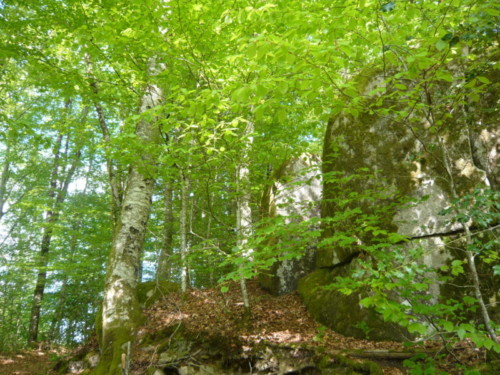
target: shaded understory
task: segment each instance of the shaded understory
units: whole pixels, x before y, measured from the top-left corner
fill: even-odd
[[[408,371],[402,363],[415,352],[427,352],[430,358],[440,358],[434,361],[438,367],[452,374],[460,374],[457,365],[467,367],[484,365],[486,359],[484,351],[476,350],[467,342],[462,342],[450,352],[445,351],[435,342],[412,347],[396,342],[379,342],[345,337],[322,327],[310,317],[296,293],[274,298],[258,287],[257,283],[249,282],[249,288],[252,305],[252,315],[245,318],[240,293],[235,283],[226,294],[217,289],[189,291],[184,299],[179,292],[156,293],[160,299],[145,309],[146,323],[139,331],[132,347],[129,373],[137,375],[144,374],[166,375],[173,374],[215,374],[222,375],[245,374],[404,374]],[[88,344],[70,355],[42,350],[0,357],[0,375],[26,375],[66,373],[87,373],[85,360],[97,352],[96,344]],[[56,354],[66,358],[56,362]],[[57,363],[58,371],[48,370]],[[481,371],[486,374],[495,372]]]

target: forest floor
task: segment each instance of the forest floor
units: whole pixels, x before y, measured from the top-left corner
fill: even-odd
[[[407,374],[402,359],[393,359],[390,354],[385,358],[383,353],[393,353],[428,352],[441,358],[437,365],[443,370],[451,374],[460,374],[453,369],[459,363],[466,367],[473,366],[484,361],[485,352],[475,349],[470,343],[462,342],[450,353],[443,351],[440,343],[435,341],[422,343],[417,347],[409,347],[400,342],[362,340],[343,336],[323,327],[310,316],[297,293],[280,296],[272,296],[261,288],[257,282],[248,282],[247,286],[251,300],[251,317],[244,319],[244,309],[239,285],[235,284],[224,294],[218,289],[190,290],[184,298],[180,293],[169,294],[146,310],[147,322],[139,333],[139,337],[145,337],[170,326],[182,323],[185,331],[215,340],[222,338],[237,350],[248,351],[262,343],[281,346],[317,348],[326,354],[351,353],[354,359],[362,357],[366,360],[373,360],[382,367],[384,374],[389,375]],[[142,374],[146,367],[157,359],[137,350],[134,368],[136,374]]]
[[[0,353],[0,375],[54,375],[57,373],[51,370],[59,358],[63,355],[68,355],[69,351],[65,350],[44,350],[40,349],[27,350],[16,353]]]
[[[244,319],[244,309],[239,290],[235,283],[226,294],[217,289],[190,290],[185,297],[178,293],[170,293],[145,310],[146,323],[139,331],[131,368],[131,374],[143,374],[151,364],[158,360],[158,353],[139,350],[141,340],[148,336],[176,325],[182,324],[184,332],[203,337],[208,340],[224,340],[226,345],[242,352],[251,352],[253,348],[264,343],[269,345],[317,348],[326,354],[348,354],[355,361],[358,354],[365,360],[372,360],[379,364],[386,375],[398,375],[407,373],[402,359],[384,358],[383,353],[407,353],[413,350],[441,354],[441,359],[435,363],[448,374],[461,374],[456,368],[457,363],[467,367],[479,364],[484,361],[485,353],[463,342],[450,353],[444,352],[437,342],[423,343],[417,348],[410,348],[399,342],[382,342],[355,339],[343,336],[325,328],[313,320],[306,310],[298,295],[294,293],[278,297],[271,296],[260,288],[255,282],[249,282],[248,287],[252,306],[250,319]],[[9,355],[0,353],[0,375],[53,375],[57,373],[52,370],[58,358],[71,355],[61,350],[40,350],[25,351]],[[78,352],[96,350],[95,344],[77,349]]]

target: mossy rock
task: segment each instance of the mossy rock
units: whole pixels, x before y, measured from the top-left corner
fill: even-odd
[[[351,264],[334,270],[324,269],[317,270],[300,280],[298,291],[307,309],[316,320],[336,332],[344,335],[357,338],[383,341],[387,340],[406,341],[412,336],[403,328],[396,324],[383,321],[378,313],[372,309],[360,306],[359,301],[368,295],[368,291],[353,293],[348,296],[334,290],[326,290],[324,286],[331,284],[337,276],[345,276],[351,273],[355,266]]]
[[[298,283],[301,277],[305,276],[314,269],[316,259],[315,261],[316,248],[312,247],[304,250],[304,256],[298,259],[292,259],[276,262],[267,272],[261,272],[258,276],[258,280],[261,287],[273,295],[278,296],[286,294],[297,290]]]
[[[367,361],[359,362],[351,360],[341,355],[330,357],[323,357],[318,366],[323,375],[382,375],[383,372],[379,365],[371,361]]]
[[[151,306],[155,302],[165,296],[173,292],[176,292],[180,290],[180,286],[174,282],[166,281],[147,281],[139,284],[137,288],[138,298],[139,303],[142,307],[147,308]]]
[[[321,199],[322,187],[321,180],[316,178],[320,173],[320,167],[321,163],[319,155],[304,153],[297,157],[290,158],[283,162],[272,174],[262,194],[260,205],[260,213],[263,218],[276,218],[281,217],[286,218],[284,222],[299,223],[321,215],[319,208]],[[279,250],[287,259],[276,260],[270,268],[261,271],[258,275],[259,285],[275,296],[286,294],[297,290],[298,280],[306,275],[315,268],[316,239],[307,244],[291,245],[297,235],[291,232],[276,231],[267,235],[266,240],[262,242],[262,246],[258,246],[255,251],[264,253],[267,246],[273,247],[275,251]],[[303,230],[315,231],[312,226]],[[306,210],[305,205],[309,206]]]

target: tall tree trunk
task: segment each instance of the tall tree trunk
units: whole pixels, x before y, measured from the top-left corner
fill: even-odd
[[[54,207],[45,213],[45,224],[43,232],[38,263],[37,267],[38,271],[37,281],[34,292],[31,312],[30,317],[30,323],[28,335],[28,344],[31,344],[37,341],[41,305],[46,281],[46,267],[48,263],[48,256],[53,228],[52,228],[55,217]],[[53,153],[54,157],[51,175],[50,187],[48,195],[50,202],[55,199],[58,180],[60,153],[63,135],[60,133],[57,138]],[[49,203],[53,206],[53,202]]]
[[[60,288],[56,305],[55,310],[53,316],[51,320],[49,332],[48,336],[49,342],[53,343],[58,336],[63,315],[66,298],[67,285],[69,278],[66,272],[63,277],[61,288]],[[71,239],[70,248],[70,253],[69,262],[72,263],[77,244],[77,238],[74,234]],[[79,222],[75,229],[78,230]]]
[[[123,355],[127,356],[126,348],[132,337],[135,329],[141,319],[141,312],[136,295],[138,273],[140,265],[140,255],[142,250],[150,209],[154,183],[154,178],[156,163],[155,158],[146,151],[140,155],[140,164],[131,165],[121,206],[120,217],[116,227],[108,265],[102,312],[101,353],[101,359],[99,365],[95,370],[94,374],[118,375],[122,374],[121,364]],[[136,138],[145,151],[158,142],[160,137],[159,128],[156,124],[142,120],[136,126]],[[159,88],[149,84],[143,97],[140,110],[143,112],[159,104],[161,99],[161,92]]]
[[[171,265],[170,260],[173,250],[173,233],[174,229],[173,226],[174,222],[173,211],[173,183],[171,179],[167,178],[164,188],[164,213],[163,236],[163,245],[160,253],[156,275],[156,279],[159,281],[168,280],[171,276]]]
[[[65,176],[60,184],[59,168],[60,166],[60,150],[63,136],[61,132],[58,137],[54,151],[54,160],[49,193],[49,200],[51,207],[45,214],[45,220],[37,268],[38,272],[34,293],[30,317],[30,323],[28,335],[28,343],[31,344],[37,341],[38,336],[41,308],[43,297],[47,279],[47,268],[49,261],[49,254],[54,226],[57,222],[59,218],[61,206],[66,197],[69,185],[80,161],[81,151],[77,150],[74,156],[73,161]],[[86,117],[86,111],[83,116]]]
[[[189,249],[187,237],[188,209],[188,199],[189,185],[189,180],[184,171],[181,171],[181,201],[180,224],[180,244],[181,266],[181,289],[184,294],[187,290],[188,278],[188,267],[187,256]]]
[[[246,141],[243,152],[242,161],[237,170],[237,210],[236,215],[237,221],[236,225],[237,233],[237,245],[240,250],[243,257],[247,258],[251,257],[252,249],[248,249],[247,243],[252,231],[252,227],[251,196],[249,186],[249,174],[250,176],[248,155],[253,143],[253,139],[252,134],[254,130],[252,122],[248,122],[244,134]],[[245,276],[241,272],[240,279],[240,285],[246,314],[250,312],[250,305]]]
[[[109,186],[111,191],[111,212],[114,228],[118,224],[119,217],[123,196],[123,191],[122,182],[116,170],[115,163],[111,157],[111,137],[109,128],[106,121],[105,112],[99,100],[99,86],[93,72],[93,66],[89,55],[87,55],[85,61],[86,59],[87,68],[90,79],[89,80],[89,85],[94,96],[93,101],[94,106],[98,119],[104,143],[106,166],[107,169]]]
[[[51,321],[49,333],[49,341],[52,342],[56,339],[57,336],[60,332],[60,327],[63,316],[66,299],[67,286],[69,278],[68,273],[65,272],[63,275],[63,279],[62,284],[60,288],[55,310]],[[73,258],[78,246],[78,238],[77,234],[80,230],[82,221],[79,218],[73,225],[72,231],[73,231],[70,242],[68,263],[71,264],[73,263]],[[85,196],[87,191],[88,183],[88,176],[90,176],[92,172],[92,164],[91,164],[88,172],[84,187],[82,191],[82,195]]]
[[[5,151],[5,155],[6,155],[3,166],[2,171],[0,178],[0,221],[6,212],[4,210],[6,201],[7,189],[6,189],[10,174],[10,145],[8,144]]]

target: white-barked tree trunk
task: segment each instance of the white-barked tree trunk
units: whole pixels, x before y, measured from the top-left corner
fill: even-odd
[[[101,351],[101,360],[95,374],[122,374],[122,357],[129,355],[127,348],[136,327],[140,322],[141,314],[136,293],[141,259],[141,255],[147,222],[149,217],[156,171],[156,160],[150,153],[151,146],[158,144],[160,137],[159,126],[153,121],[141,120],[137,125],[135,133],[137,141],[143,151],[138,156],[138,161],[130,167],[118,222],[116,226],[108,265],[102,312]],[[141,101],[140,111],[142,113],[160,104],[162,93],[157,86],[150,84],[146,89]]]

